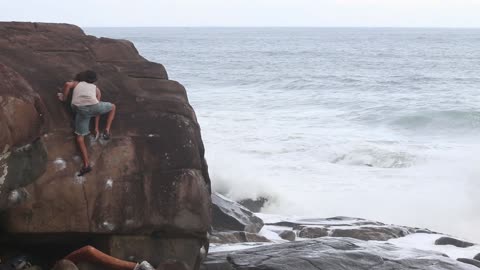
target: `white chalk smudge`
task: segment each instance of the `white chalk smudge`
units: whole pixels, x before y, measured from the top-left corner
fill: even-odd
[[[105,221],[100,225],[105,229],[106,229],[110,231],[113,231],[115,229],[115,225],[106,221]]]
[[[17,189],[10,192],[8,196],[8,200],[10,205],[17,205],[28,199],[29,195],[29,193],[23,188],[19,188],[21,189]]]
[[[72,158],[74,162],[78,163],[82,161],[80,156],[76,155],[74,156],[72,157],[74,158]]]
[[[110,177],[109,179],[107,179],[105,186],[106,189],[111,189],[113,186],[113,181]]]
[[[76,184],[83,184],[86,182],[86,178],[85,176],[81,176],[77,175],[80,173],[78,172],[76,172],[74,176],[74,178],[73,182]]]
[[[31,144],[27,144],[25,145],[24,145],[15,149],[15,152],[19,152],[30,151],[32,149],[32,145]]]
[[[20,199],[20,193],[16,190],[13,191],[9,194],[8,199],[11,203],[17,203]]]
[[[57,172],[63,170],[67,167],[67,165],[66,161],[61,158],[58,158],[53,161],[55,168],[55,169]]]
[[[8,174],[8,167],[7,160],[9,157],[11,153],[12,152],[8,152],[9,147],[10,146],[6,145],[2,154],[0,154],[0,190],[6,180],[6,178]]]
[[[125,221],[125,225],[129,226],[134,224],[135,221],[132,219],[128,219]]]

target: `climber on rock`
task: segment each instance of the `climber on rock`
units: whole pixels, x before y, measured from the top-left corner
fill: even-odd
[[[99,130],[99,125],[100,115],[108,114],[105,130],[102,135],[103,140],[109,140],[111,135],[110,129],[113,120],[115,116],[116,108],[114,104],[107,102],[101,102],[101,93],[99,88],[94,84],[97,80],[97,75],[94,71],[88,70],[77,74],[74,81],[66,82],[63,88],[63,95],[59,95],[60,101],[65,101],[69,95],[70,91],[73,90],[71,105],[75,115],[75,127],[76,141],[80,150],[83,162],[83,165],[78,175],[81,176],[92,171],[89,160],[84,137],[90,133],[90,119],[95,116],[95,131],[94,135],[96,139],[100,135]]]

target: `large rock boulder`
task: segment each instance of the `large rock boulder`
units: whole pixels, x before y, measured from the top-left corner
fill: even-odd
[[[316,270],[320,269],[337,270],[358,270],[362,269],[381,270],[411,270],[415,269],[430,270],[470,270],[479,269],[474,266],[460,262],[447,257],[443,254],[431,251],[424,251],[416,249],[400,248],[387,243],[363,241],[350,238],[336,238],[327,237],[314,240],[293,242],[289,242],[284,244],[272,245],[238,251],[217,253],[211,254],[203,266],[204,270],[228,269],[233,270],[253,270],[257,269],[282,270]]]
[[[220,231],[245,231],[251,233],[258,233],[262,228],[264,224],[262,220],[256,216],[249,210],[238,203],[231,200],[217,193],[212,193],[213,212],[213,229]]]
[[[133,254],[156,264],[165,259],[178,259],[192,266],[197,264],[200,250],[207,242],[206,237],[211,221],[210,181],[199,126],[194,112],[188,101],[186,90],[180,83],[170,80],[163,66],[143,59],[130,41],[87,36],[79,27],[63,24],[21,23],[6,22],[0,24],[0,188],[1,227],[0,244],[3,248],[15,245],[25,248],[37,245],[66,245],[62,253],[85,244],[91,244],[115,256],[125,259]],[[56,95],[61,89],[65,81],[71,79],[77,73],[87,69],[95,70],[99,76],[98,86],[102,91],[102,99],[117,104],[117,116],[112,127],[113,139],[92,143],[88,148],[94,171],[83,177],[76,176],[81,165],[71,126],[72,116],[67,105],[59,102]]]

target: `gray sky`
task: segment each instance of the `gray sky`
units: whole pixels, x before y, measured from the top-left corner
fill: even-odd
[[[66,0],[0,0],[0,21],[26,21],[65,22],[84,26],[379,26],[422,27],[480,27],[480,0],[134,0],[82,0],[78,1]]]

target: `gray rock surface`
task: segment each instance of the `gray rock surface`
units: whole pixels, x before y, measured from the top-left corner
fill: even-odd
[[[475,256],[474,257],[473,259],[478,260],[480,261],[480,253]]]
[[[457,247],[464,248],[469,247],[475,245],[472,243],[468,243],[470,242],[463,241],[450,237],[441,237],[435,241],[435,245],[452,245]]]
[[[478,268],[480,268],[480,261],[474,259],[462,258],[458,258],[457,261],[475,266]]]
[[[287,230],[284,231],[280,233],[279,234],[279,235],[282,239],[290,241],[294,241],[296,240],[296,236],[295,232]]]
[[[364,226],[342,229],[332,229],[330,236],[335,237],[348,237],[363,240],[367,240],[386,241],[390,239],[402,237],[414,232],[414,230],[406,227],[388,225],[390,226]]]
[[[201,269],[206,270],[228,269],[237,270],[254,270],[258,269],[279,270],[295,270],[299,269],[306,270],[411,270],[474,270],[479,268],[448,258],[443,254],[430,251],[400,248],[387,243],[371,242],[348,238],[339,238],[326,237],[313,240],[292,242],[282,244],[265,246],[251,249],[233,252],[211,253]]]
[[[316,238],[328,236],[329,232],[330,231],[326,228],[322,227],[303,227],[299,232],[298,236],[302,238]]]
[[[264,224],[262,220],[254,215],[252,212],[238,203],[231,200],[217,193],[213,193],[211,197],[213,205],[212,207],[213,221],[213,228],[218,231],[244,231],[252,233],[258,233],[262,228]]]
[[[318,219],[304,219],[293,222],[280,222],[271,224],[275,226],[288,226],[293,228],[291,229],[298,232],[298,236],[302,238],[315,238],[328,236],[337,237],[348,237],[363,240],[367,240],[386,241],[390,239],[402,237],[412,233],[420,232],[427,233],[431,233],[429,230],[414,228],[403,226],[390,225],[382,223],[358,218],[342,217],[332,217],[334,218]]]

